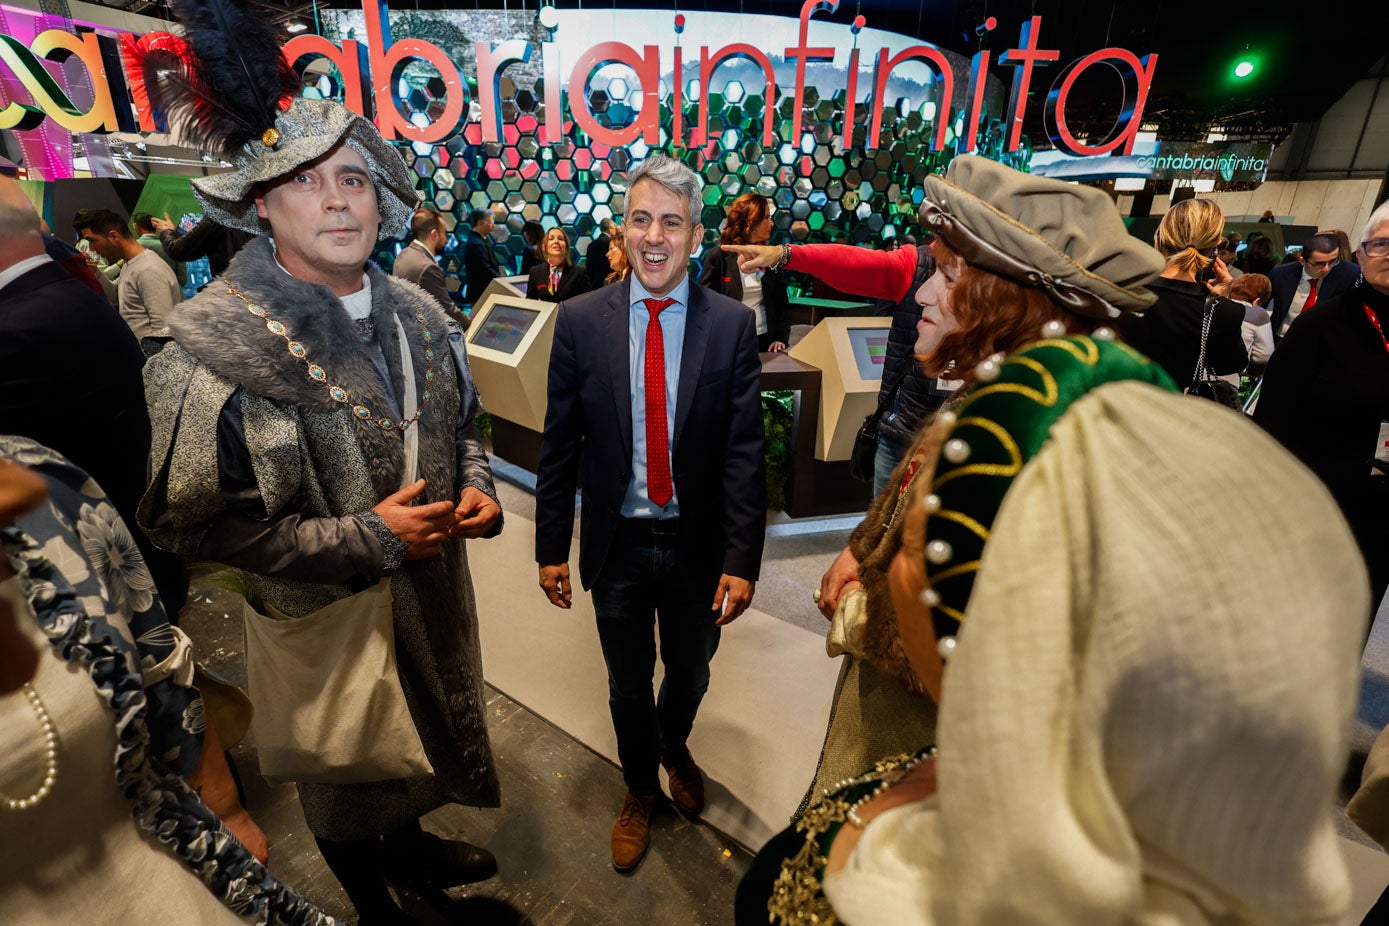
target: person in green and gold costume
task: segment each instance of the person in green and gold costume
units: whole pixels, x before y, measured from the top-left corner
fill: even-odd
[[[886,572],[902,652],[921,685],[940,706],[936,744],[890,758],[831,786],[799,819],[760,852],[737,894],[737,923],[964,924],[1335,922],[1351,898],[1330,815],[1347,746],[1344,720],[1354,707],[1359,641],[1368,606],[1354,542],[1315,478],[1240,415],[1178,392],[1164,372],[1102,327],[1076,335],[1066,314],[1104,319],[1145,301],[1141,285],[1162,260],[1127,235],[1103,192],[1022,175],[978,158],[959,158],[945,178],[928,178],[922,218],[957,254],[921,292],[928,322],[987,311],[960,282],[971,272],[993,276],[992,286],[1042,290],[1055,312],[1029,346],[979,363],[962,405],[939,416],[923,442],[929,453],[903,504],[901,545]],[[1292,538],[1317,564],[1293,578],[1261,568]],[[1275,511],[1256,503],[1271,482],[1290,504]],[[1248,539],[1236,549],[1219,541],[1234,534]]]

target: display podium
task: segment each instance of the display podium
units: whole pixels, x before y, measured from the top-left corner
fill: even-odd
[[[814,455],[816,460],[824,462],[846,461],[850,458],[856,434],[864,418],[875,410],[881,385],[891,317],[845,317],[824,319],[788,353],[792,358],[822,370],[821,396]]]
[[[495,296],[511,296],[525,298],[529,281],[527,276],[504,276],[494,278],[484,290],[480,298],[474,303],[472,317],[476,317],[481,308],[487,304],[489,299]]]
[[[538,464],[547,400],[547,378],[557,304],[517,296],[513,290],[502,291],[503,278],[490,283],[487,293],[474,309],[465,337],[472,375],[483,405],[492,419],[494,454],[534,472]]]

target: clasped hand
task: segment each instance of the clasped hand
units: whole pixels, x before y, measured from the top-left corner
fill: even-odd
[[[500,516],[500,508],[496,502],[475,487],[464,488],[458,502],[444,501],[420,505],[415,504],[426,488],[426,481],[422,479],[385,499],[373,509],[383,520],[395,536],[409,545],[406,559],[422,559],[438,556],[445,540],[452,538],[477,538],[489,531]]]

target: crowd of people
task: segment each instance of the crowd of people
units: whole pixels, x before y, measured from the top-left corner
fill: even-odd
[[[1128,234],[1108,194],[963,155],[924,181],[919,220],[928,242],[887,249],[771,243],[771,203],[757,193],[738,197],[697,278],[689,268],[705,243],[701,179],[681,161],[651,153],[625,174],[622,223],[605,223],[580,264],[566,229],[528,230],[527,295],[558,303],[535,499],[535,564],[545,600],[569,610],[575,490],[583,494],[577,581],[593,600],[624,787],[610,837],[613,869],[634,874],[651,846],[651,815],[666,797],[692,818],[706,806],[705,775],[688,746],[723,632],[753,604],[767,529],[759,354],[789,346],[788,273],[806,273],[843,292],[873,298],[893,318],[879,408],[872,508],[810,594],[828,621],[827,652],[844,659],[818,766],[791,825],[758,852],[729,913],[737,922],[885,924],[1337,922],[1351,894],[1332,821],[1367,626],[1389,583],[1389,336],[1389,205],[1378,207],[1355,239],[1320,232],[1281,267],[1254,241],[1240,251],[1214,202],[1188,199],[1167,211],[1151,246]],[[222,563],[243,575],[253,734],[264,773],[296,782],[308,830],[364,924],[417,923],[403,897],[447,905],[446,889],[493,878],[499,863],[485,847],[427,833],[420,818],[445,804],[505,808],[484,712],[478,618],[466,543],[498,536],[505,520],[482,435],[460,314],[435,262],[448,233],[440,213],[419,208],[410,169],[370,122],[332,101],[227,98],[243,117],[199,136],[234,169],[192,181],[207,223],[179,236],[167,220],[84,210],[72,222],[86,249],[119,266],[119,313],[46,234],[19,186],[0,179],[0,871],[0,922],[332,922],[331,916],[264,868],[270,847],[225,762],[227,690],[197,666],[197,644],[176,625],[189,561]],[[181,301],[175,251],[194,236],[232,248],[214,284]],[[500,271],[487,209],[474,212],[463,251],[469,301]],[[1217,376],[1260,380],[1250,416],[1201,397],[1201,384]],[[389,276],[367,258],[410,230]]]

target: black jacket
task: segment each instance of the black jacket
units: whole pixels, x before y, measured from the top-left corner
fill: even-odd
[[[557,303],[585,293],[591,289],[585,269],[581,266],[570,264],[564,268],[557,291],[552,293],[549,288],[550,267],[548,262],[542,262],[532,268],[529,274],[526,294],[527,298]]]
[[[134,335],[115,309],[101,296],[86,288],[54,261],[26,272],[0,291],[0,432],[28,437],[59,452],[98,481],[124,519],[133,527],[137,505],[144,491],[150,434],[142,374],[145,357]]]
[[[186,593],[187,582],[181,560],[156,549],[136,527],[138,505],[146,488],[151,432],[142,375],[145,356],[132,331],[106,299],[87,288],[54,261],[28,271],[0,290],[0,433],[26,436],[62,454],[97,480],[132,533],[147,562],[171,618],[175,623]]]
[[[786,278],[783,272],[767,270],[762,278],[763,306],[766,317],[767,332],[771,340],[787,344],[790,337],[790,323],[789,302]],[[741,301],[743,295],[742,278],[738,266],[737,255],[720,250],[716,245],[706,253],[698,283],[736,301]]]
[[[905,296],[896,304],[881,300],[876,314],[893,316],[878,402],[883,401],[904,366],[910,367],[894,399],[878,422],[878,435],[904,447],[910,447],[925,422],[941,404],[946,394],[935,389],[935,379],[924,373],[915,358],[914,350],[918,334],[916,326],[921,317],[921,308],[916,301],[916,292],[936,268],[928,245],[918,245],[918,262],[912,285]]]
[[[1146,285],[1158,296],[1158,301],[1140,315],[1127,314],[1119,318],[1116,324],[1125,342],[1157,363],[1170,375],[1180,390],[1191,386],[1199,356],[1207,289],[1199,283],[1159,278]],[[1244,307],[1227,299],[1219,299],[1216,304],[1206,351],[1206,364],[1216,374],[1239,373],[1248,365],[1248,352],[1242,337]]]
[[[688,557],[698,557],[692,568],[757,580],[765,537],[766,491],[759,363],[753,317],[746,307],[697,285],[691,285],[671,443],[672,473]],[[582,505],[579,575],[584,588],[592,587],[606,561],[631,475],[632,451],[631,392],[628,345],[630,281],[621,281],[559,305],[548,374],[548,400],[536,486],[536,561],[543,565],[567,562],[572,541],[575,494],[582,456]]]
[[[1389,350],[1364,312],[1367,304],[1376,310],[1382,326],[1389,330],[1389,298],[1363,283],[1317,304],[1313,311],[1297,319],[1270,358],[1253,418],[1323,480],[1352,528],[1371,573],[1377,606],[1389,582],[1389,474],[1373,475],[1371,467],[1383,422],[1389,421]],[[1292,560],[1283,564],[1270,564],[1270,568],[1296,568],[1296,550],[1290,550]]]
[[[598,289],[605,285],[606,278],[613,271],[607,255],[612,238],[606,234],[602,234],[592,241],[586,252],[585,263],[589,284],[589,289]]]
[[[220,276],[238,251],[255,236],[243,231],[223,226],[205,216],[185,234],[176,230],[166,230],[159,233],[160,242],[171,260],[185,262],[207,257],[213,278]]]
[[[466,300],[470,303],[476,303],[492,280],[502,275],[498,259],[489,239],[485,239],[470,229],[467,236],[463,254],[466,283]]]

